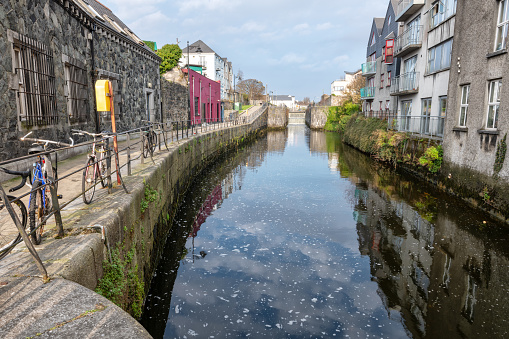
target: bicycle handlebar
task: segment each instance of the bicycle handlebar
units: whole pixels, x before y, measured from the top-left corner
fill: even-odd
[[[62,142],[58,142],[50,140],[41,139],[35,138],[28,138],[26,137],[32,133],[31,131],[23,137],[19,139],[22,141],[32,141],[32,142],[40,144],[43,143],[46,145],[50,143],[53,144],[57,145],[58,147],[62,146],[69,147],[73,147],[74,145],[74,140],[71,138],[69,138],[71,142],[70,144]]]
[[[13,192],[20,189],[25,185],[26,181],[26,179],[30,176],[31,172],[30,170],[24,171],[14,171],[6,169],[7,168],[0,167],[0,170],[8,174],[21,176],[22,178],[22,182],[18,185],[14,187],[9,189],[9,192]]]

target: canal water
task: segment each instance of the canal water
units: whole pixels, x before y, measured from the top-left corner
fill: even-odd
[[[337,134],[311,131],[303,126],[294,125],[284,131],[268,132],[267,136],[223,158],[214,166],[203,172],[184,198],[150,288],[141,322],[155,338],[332,338],[508,338],[509,320],[509,233],[507,228],[465,204],[403,174],[398,174],[343,144]]]

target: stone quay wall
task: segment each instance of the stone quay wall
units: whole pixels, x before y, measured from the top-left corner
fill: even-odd
[[[270,129],[283,129],[287,127],[288,123],[288,119],[289,109],[285,106],[270,106],[268,109],[268,123],[267,127]]]
[[[311,129],[323,129],[327,120],[328,107],[322,106],[315,106],[311,107],[308,107],[306,110],[305,121],[307,126]]]

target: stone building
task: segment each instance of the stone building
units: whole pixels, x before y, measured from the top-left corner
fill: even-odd
[[[498,160],[502,166],[504,159],[500,153],[497,160],[497,148],[509,130],[509,121],[506,113],[509,109],[509,87],[505,83],[509,78],[508,33],[509,23],[509,0],[494,1],[474,0],[463,6],[458,6],[456,16],[455,38],[453,47],[449,88],[448,114],[446,120],[443,146],[445,160],[453,164],[491,177],[495,172],[494,164]],[[509,169],[503,165],[498,174],[498,178],[504,178],[506,182],[509,177]]]
[[[1,1],[0,6],[0,103],[2,109],[0,113],[0,159],[6,159],[26,154],[27,145],[18,139],[29,131],[34,131],[34,136],[63,141],[69,138],[71,128],[93,131],[111,130],[109,114],[95,113],[95,80],[100,79],[109,79],[113,81],[115,96],[115,110],[118,131],[138,127],[142,119],[161,120],[159,70],[160,58],[151,50],[117,17],[105,6],[94,0],[24,0],[20,1]]]

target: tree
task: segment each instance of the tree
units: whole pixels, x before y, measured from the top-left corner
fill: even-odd
[[[310,104],[311,101],[309,97],[305,97],[302,101],[302,103],[306,105]]]
[[[250,100],[257,99],[263,99],[264,97],[265,87],[264,87],[262,82],[258,80],[254,79],[246,79],[248,80],[243,80],[239,82],[237,86],[238,90],[241,94],[243,94],[247,95]]]
[[[361,88],[365,87],[366,86],[366,82],[364,78],[360,75],[357,75],[352,81],[349,85],[347,85],[345,92],[345,101],[349,101],[355,104],[361,105],[361,99],[360,92]]]
[[[239,69],[237,73],[237,76],[236,76],[239,81],[242,81],[244,78],[243,71]]]
[[[163,74],[167,72],[177,66],[180,59],[182,55],[182,51],[177,44],[166,44],[160,49],[155,52],[162,60],[160,66],[160,74]]]

